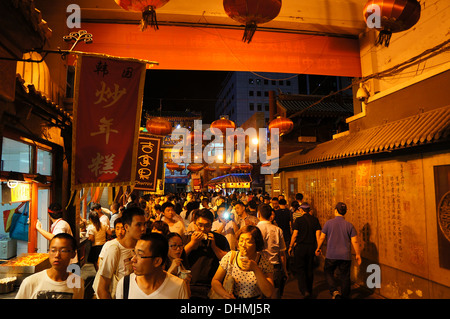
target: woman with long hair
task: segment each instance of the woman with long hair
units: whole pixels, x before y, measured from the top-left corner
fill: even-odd
[[[103,246],[106,242],[107,238],[107,235],[113,235],[109,225],[100,222],[100,219],[98,213],[92,210],[89,215],[89,219],[92,224],[88,226],[87,231],[88,238],[92,244],[88,257],[87,261],[93,263],[96,271],[99,268],[97,263],[99,255]]]

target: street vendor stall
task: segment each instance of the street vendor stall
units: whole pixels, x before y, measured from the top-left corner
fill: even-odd
[[[218,191],[224,191],[228,194],[237,191],[250,191],[251,187],[252,178],[250,173],[232,173],[225,175],[221,176],[211,179],[208,183],[208,189]]]

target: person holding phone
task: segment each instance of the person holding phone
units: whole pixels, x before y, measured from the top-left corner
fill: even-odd
[[[213,222],[212,226],[212,230],[226,237],[230,246],[231,250],[236,250],[236,238],[235,234],[238,232],[239,228],[236,223],[234,219],[234,215],[228,211],[226,206],[223,204],[217,208],[217,212],[218,218]]]

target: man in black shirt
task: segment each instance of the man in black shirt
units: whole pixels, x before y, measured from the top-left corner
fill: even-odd
[[[293,232],[289,249],[289,254],[294,253],[294,264],[296,268],[298,279],[298,286],[300,291],[306,299],[307,298],[311,297],[312,293],[315,251],[317,247],[317,243],[321,230],[320,224],[317,218],[311,215],[309,204],[305,202],[302,203],[302,208],[305,212],[305,214],[295,220],[293,227]]]
[[[285,199],[280,199],[278,203],[279,203],[279,208],[275,210],[275,221],[278,227],[282,228],[284,240],[285,238],[286,247],[289,247],[291,238],[292,215],[289,209],[286,208],[287,203]]]
[[[228,242],[225,236],[211,231],[214,215],[209,209],[201,209],[196,215],[194,222],[198,230],[188,235],[187,242],[185,249],[191,269],[190,268],[192,277],[190,283],[191,299],[206,299],[211,286],[211,281],[219,265],[221,259],[230,249]]]

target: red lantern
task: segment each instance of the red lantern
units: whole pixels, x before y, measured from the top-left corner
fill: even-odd
[[[240,164],[239,167],[239,169],[245,172],[250,172],[253,168],[253,166],[252,165],[248,163],[243,163],[245,164]]]
[[[226,133],[226,129],[229,128],[235,129],[236,127],[235,123],[234,122],[230,120],[225,118],[226,117],[221,117],[220,119],[213,122],[210,126],[211,129],[216,128],[220,130],[225,137]]]
[[[198,172],[203,169],[203,165],[201,164],[191,164],[187,166],[187,169],[192,172]]]
[[[219,170],[223,172],[224,173],[226,173],[230,171],[231,170],[231,166],[228,164],[223,164],[219,165]]]
[[[293,121],[288,118],[283,118],[279,116],[280,117],[278,117],[270,122],[269,125],[269,130],[271,130],[273,128],[278,128],[279,130],[279,135],[281,136],[286,134],[290,132],[293,128]]]
[[[178,169],[180,166],[176,163],[170,162],[172,163],[167,163],[166,166],[167,170],[168,168],[173,175],[174,170],[178,170]]]
[[[142,32],[146,29],[148,25],[152,26],[155,30],[159,29],[157,22],[156,16],[156,12],[155,10],[165,5],[165,4],[171,0],[115,0],[115,2],[125,10],[130,11],[142,12],[142,19],[140,25]]]
[[[164,136],[169,135],[172,131],[172,124],[167,120],[161,117],[152,117],[147,120],[146,124],[146,128],[149,133],[155,135],[160,136]]]
[[[216,168],[212,166],[207,166],[203,169],[209,172],[215,172],[216,170]]]
[[[180,172],[182,172],[185,168],[186,167],[182,165],[178,165],[178,168],[174,169]]]
[[[421,11],[420,3],[416,0],[369,0],[366,4],[363,12],[365,21],[374,17],[373,23],[375,28],[381,32],[377,40],[376,45],[383,44],[388,47],[392,33],[401,32],[409,29],[417,23],[420,17]],[[377,22],[380,24],[377,26]]]
[[[245,42],[250,43],[255,32],[258,24],[266,23],[277,17],[281,8],[281,0],[224,0],[223,3],[225,12],[229,17],[238,22],[245,25],[245,31],[242,40]]]

